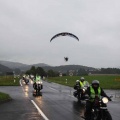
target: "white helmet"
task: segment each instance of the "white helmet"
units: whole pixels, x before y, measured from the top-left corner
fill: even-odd
[[[80,83],[80,81],[78,80],[76,80],[76,84],[79,85]]]
[[[99,81],[97,80],[93,80],[92,82],[92,86],[94,84],[98,84],[99,86]]]
[[[76,83],[81,82],[78,80],[76,80]]]
[[[85,81],[83,80],[86,78],[82,77],[80,79],[81,81]]]
[[[99,82],[98,80],[93,80],[92,83],[92,87],[94,88],[98,88],[100,83]]]

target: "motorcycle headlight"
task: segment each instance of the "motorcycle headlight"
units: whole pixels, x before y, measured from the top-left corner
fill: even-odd
[[[35,83],[40,84],[40,81],[38,81]]]
[[[39,84],[42,84],[42,81],[38,81],[35,83]]]
[[[85,92],[85,89],[83,89],[83,92]]]
[[[106,104],[107,102],[108,104],[108,98],[107,97],[103,97],[102,100],[102,102]]]
[[[42,84],[42,81],[39,83]]]

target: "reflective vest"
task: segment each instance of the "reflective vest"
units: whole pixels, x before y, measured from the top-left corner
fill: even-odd
[[[95,91],[91,85],[90,87],[90,97],[91,101],[94,101],[95,97],[96,96]],[[100,99],[101,92],[101,88],[99,86],[98,91],[97,97],[98,96]]]
[[[86,81],[81,82],[80,80],[80,86],[83,87],[84,87],[85,84],[86,86]]]
[[[36,81],[40,81],[41,79],[41,77],[40,76],[36,76]]]

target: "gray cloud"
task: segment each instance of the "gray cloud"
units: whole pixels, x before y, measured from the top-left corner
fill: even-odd
[[[70,64],[74,64],[85,65],[95,67],[116,67],[120,66],[119,62],[120,60],[120,53],[119,55],[120,47],[120,9],[119,4],[120,6],[120,0],[77,0],[75,1],[71,0],[67,1],[61,0],[46,0],[42,1],[36,0],[4,0],[0,0],[0,49],[1,47],[0,56],[0,60],[7,60],[20,62],[29,64],[43,62],[47,64],[53,65]],[[63,31],[73,33],[79,37],[80,41],[78,42],[72,38],[68,37],[62,37],[58,38],[50,43],[51,37],[56,34]],[[67,55],[69,57],[69,61],[66,63],[63,58]]]

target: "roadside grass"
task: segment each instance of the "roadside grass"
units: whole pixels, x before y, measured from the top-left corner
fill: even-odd
[[[14,76],[0,76],[0,86],[19,86],[19,79],[21,78],[14,78]]]
[[[94,76],[83,76],[85,79],[86,80],[91,84],[92,80],[99,80],[100,82],[100,86],[105,89],[120,89],[120,76],[116,76],[115,74],[115,76],[111,75],[112,76],[104,75],[99,75],[101,76],[96,75]],[[58,83],[64,85],[73,87],[77,79],[78,81],[80,78],[80,76],[63,76],[61,77],[49,77],[48,80],[49,82],[53,82]]]
[[[0,102],[1,102],[11,99],[11,98],[8,94],[0,92]]]
[[[19,86],[19,79],[21,78],[14,78],[14,76],[0,76],[0,86]],[[4,93],[0,92],[0,102],[1,102],[11,99],[11,96],[10,98],[9,94]]]

